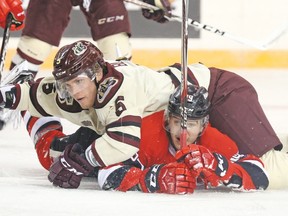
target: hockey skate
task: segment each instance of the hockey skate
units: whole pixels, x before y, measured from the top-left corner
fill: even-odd
[[[2,80],[0,84],[0,86],[3,86],[9,84],[19,84],[30,80],[32,81],[36,75],[35,72],[32,72],[27,69],[27,61],[24,61],[14,67]],[[1,131],[4,127],[6,125],[9,123],[13,123],[13,127],[16,128],[18,127],[21,121],[21,116],[19,111],[2,108],[0,108],[0,129]]]

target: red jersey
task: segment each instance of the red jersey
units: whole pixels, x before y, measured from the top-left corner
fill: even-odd
[[[141,138],[139,156],[141,163],[146,167],[156,164],[174,162],[175,160],[174,156],[169,149],[169,142],[167,134],[163,124],[163,119],[164,111],[161,111],[143,118],[141,129]],[[197,144],[202,145],[206,147],[212,152],[216,152],[221,154],[229,159],[234,155],[238,153],[238,148],[235,142],[227,136],[223,134],[215,128],[211,127],[209,124],[201,136]]]
[[[140,148],[136,156],[132,159],[116,165],[105,168],[99,171],[98,178],[98,182],[101,188],[105,190],[114,189],[124,191],[135,187],[141,177],[141,173],[140,169],[144,171],[150,167],[157,164],[166,164],[177,161],[174,156],[175,150],[169,143],[169,139],[163,124],[164,111],[160,111],[142,119]],[[262,184],[266,188],[268,183],[267,177],[263,169],[263,164],[260,159],[253,155],[240,155],[236,143],[231,139],[216,129],[208,125],[201,136],[197,144],[204,146],[211,152],[220,154],[232,163],[231,174],[228,178],[232,179],[232,181],[227,180],[225,184],[227,187],[240,188],[247,190],[262,188]],[[209,178],[204,177],[202,180],[206,183],[209,183],[213,186],[218,186],[221,182],[221,178],[214,174],[209,176]],[[234,183],[234,178],[231,178],[235,173],[242,181]],[[139,168],[135,171],[135,166]],[[241,164],[245,164],[243,168]]]

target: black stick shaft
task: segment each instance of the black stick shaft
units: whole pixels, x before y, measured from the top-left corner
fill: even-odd
[[[181,64],[182,68],[181,75],[181,105],[182,109],[181,116],[181,134],[180,138],[181,148],[185,147],[188,144],[186,143],[187,137],[187,111],[186,107],[187,99],[187,74],[188,44],[188,7],[189,9],[188,4],[189,0],[182,0],[182,26],[181,43],[182,41],[181,48]]]

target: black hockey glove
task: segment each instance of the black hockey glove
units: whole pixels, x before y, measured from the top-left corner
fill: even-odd
[[[13,85],[5,85],[1,87],[0,88],[0,108],[13,108],[13,107],[17,101],[17,87]]]
[[[50,182],[52,182],[54,186],[58,186],[64,188],[78,188],[83,176],[88,176],[94,169],[85,158],[83,149],[80,145],[76,143],[77,144],[71,144],[66,147],[64,151],[59,157],[55,159],[54,163],[50,166],[48,178]]]
[[[170,0],[143,0],[143,2],[144,2],[157,7],[160,9],[158,10],[156,10],[142,9],[142,14],[145,18],[153,20],[159,23],[164,23],[168,21],[168,19],[164,17],[171,17],[171,5],[169,1]]]

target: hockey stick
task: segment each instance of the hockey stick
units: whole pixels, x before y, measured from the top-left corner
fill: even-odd
[[[187,144],[187,92],[188,94],[187,85],[187,63],[188,49],[187,51],[188,45],[188,4],[189,0],[182,0],[182,21],[181,42],[182,44],[181,49],[181,85],[181,106],[182,110],[181,115],[181,129],[180,140],[181,148],[185,147]]]
[[[274,32],[265,40],[263,40],[262,45],[264,49],[267,49],[268,47],[269,46],[276,41],[283,35],[287,32],[288,28],[288,23],[287,21],[284,25]]]
[[[211,32],[220,36],[225,37],[231,40],[247,46],[253,47],[262,50],[266,50],[268,46],[269,45],[273,42],[280,38],[286,31],[288,28],[288,22],[284,27],[284,28],[278,31],[277,30],[277,34],[275,33],[271,35],[273,36],[268,37],[268,40],[265,40],[265,43],[259,43],[240,37],[234,35],[222,30],[209,25],[203,24],[197,21],[190,18],[188,18],[188,25],[193,27],[197,29],[199,29]],[[139,6],[142,8],[152,10],[159,10],[159,8],[157,7],[141,1],[139,0],[123,0],[125,1]],[[179,16],[171,14],[173,15],[170,17],[165,16],[168,20],[180,22],[182,22],[182,18]]]
[[[10,37],[10,27],[12,23],[12,15],[10,12],[7,16],[6,21],[6,25],[4,30],[4,34],[3,36],[1,49],[0,58],[0,81],[2,77],[2,72],[4,68],[4,64],[6,55],[8,42]]]

